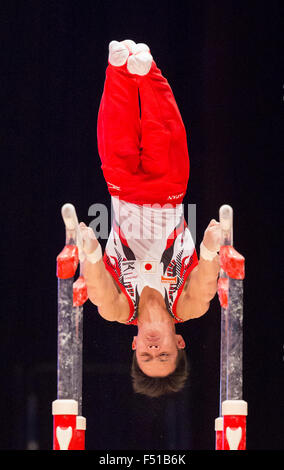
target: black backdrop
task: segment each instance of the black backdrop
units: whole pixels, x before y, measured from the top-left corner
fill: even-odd
[[[220,205],[230,203],[234,210],[234,240],[236,248],[247,258],[244,303],[244,395],[249,407],[247,445],[249,449],[283,449],[283,325],[280,281],[281,250],[280,209],[282,200],[280,163],[283,129],[283,77],[281,70],[280,2],[272,1],[253,2],[133,1],[31,1],[1,3],[1,34],[2,38],[1,91],[4,106],[1,110],[1,244],[2,266],[1,293],[1,449],[52,448],[51,402],[56,398],[56,373],[57,283],[55,273],[55,260],[64,243],[64,230],[59,210],[64,202],[73,202],[81,219],[90,224],[88,209],[95,201],[110,205],[96,146],[96,120],[103,85],[109,41],[129,38],[148,44],[156,61],[171,84],[187,130],[191,163],[191,173],[188,192],[184,202],[197,204],[197,246],[210,219],[217,216]],[[176,397],[151,400],[133,395],[129,376],[131,335],[135,334],[135,328],[107,322],[99,317],[94,306],[86,304],[84,326],[84,382],[83,413],[87,418],[87,449],[214,449],[214,420],[218,415],[220,316],[218,301],[215,297],[206,316],[178,327],[187,340],[191,374],[187,388]]]

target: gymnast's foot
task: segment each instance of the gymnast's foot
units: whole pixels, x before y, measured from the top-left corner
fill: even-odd
[[[146,44],[142,43],[137,44],[131,40],[125,40],[120,42],[115,40],[110,42],[109,47],[109,62],[111,65],[119,67],[127,63],[127,67],[128,71],[132,74],[136,74],[141,76],[145,75],[150,71],[153,59],[149,48]]]
[[[120,42],[115,40],[114,40],[110,42],[109,47],[109,57],[108,59],[110,64],[118,67],[123,65],[126,63],[129,56],[133,51],[133,50],[136,45],[134,41],[130,40],[125,40]]]
[[[128,71],[132,74],[136,74],[142,76],[147,75],[151,69],[153,58],[147,45],[143,43],[137,43],[133,48],[129,57],[127,61],[127,67]]]

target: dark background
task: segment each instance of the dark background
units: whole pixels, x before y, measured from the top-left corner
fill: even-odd
[[[234,208],[234,245],[247,258],[244,301],[244,398],[248,403],[247,449],[283,449],[283,324],[282,293],[279,279],[283,244],[280,230],[282,193],[280,161],[282,157],[283,107],[282,40],[280,2],[272,1],[249,2],[149,1],[35,1],[1,2],[1,132],[1,252],[2,256],[1,303],[1,416],[0,449],[52,448],[51,402],[56,398],[57,307],[56,257],[64,245],[64,229],[60,213],[62,203],[73,202],[80,218],[89,224],[88,208],[95,202],[110,204],[96,146],[96,123],[110,41],[128,39],[147,43],[158,65],[171,84],[187,130],[191,165],[189,188],[184,203],[197,203],[197,246],[210,219],[218,216],[218,209],[225,202]],[[84,382],[83,413],[87,419],[86,445],[88,449],[214,449],[214,420],[218,416],[219,386],[220,308],[216,297],[207,315],[177,328],[187,341],[191,373],[186,389],[174,397],[153,400],[133,395],[129,374],[131,358],[130,341],[137,328],[104,321],[90,302],[85,305],[84,330]]]

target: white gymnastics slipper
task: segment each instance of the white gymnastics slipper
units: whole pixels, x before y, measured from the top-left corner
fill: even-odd
[[[110,64],[114,66],[121,66],[125,64],[128,58],[130,53],[129,49],[126,45],[121,42],[119,42],[114,40],[109,43],[109,55],[108,59]]]
[[[146,44],[142,43],[137,43],[133,49],[132,53],[129,57],[127,61],[127,67],[128,71],[132,74],[136,74],[142,76],[146,75],[150,71],[153,59],[149,48]]]

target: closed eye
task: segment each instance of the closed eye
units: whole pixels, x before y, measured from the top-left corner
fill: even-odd
[[[161,353],[159,356],[161,362],[166,362],[168,360],[169,356],[169,354],[167,353]]]
[[[148,362],[152,360],[152,356],[150,354],[146,353],[142,353],[140,356],[142,357],[140,358],[143,358],[142,362]]]

